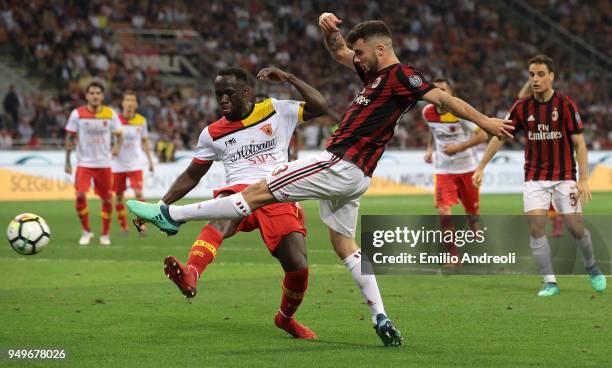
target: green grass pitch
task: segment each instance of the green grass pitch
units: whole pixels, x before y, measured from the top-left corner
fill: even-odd
[[[163,366],[236,367],[567,367],[608,367],[612,359],[612,290],[595,296],[585,276],[560,276],[561,296],[544,300],[535,296],[542,283],[539,276],[379,276],[378,280],[388,313],[405,334],[405,345],[396,349],[383,348],[370,323],[368,311],[350,276],[333,253],[318,214],[316,202],[306,202],[310,272],[309,290],[297,317],[320,336],[316,341],[296,341],[272,325],[272,319],[279,305],[282,270],[263,245],[257,232],[239,235],[225,242],[201,281],[197,297],[189,304],[162,272],[162,259],[171,253],[184,260],[202,223],[187,224],[177,236],[168,238],[152,230],[147,237],[121,237],[113,223],[112,246],[103,248],[94,241],[88,248],[76,245],[81,230],[71,201],[50,202],[1,202],[0,221],[3,227],[19,212],[34,212],[46,218],[52,230],[52,240],[46,250],[36,256],[20,256],[7,245],[0,247],[0,366],[157,367]],[[361,214],[430,214],[434,212],[432,196],[367,198],[363,200]],[[69,356],[63,361],[9,361],[6,349],[63,348]],[[482,200],[483,214],[521,214],[522,202],[520,195],[486,195]],[[612,194],[597,194],[585,212],[592,214],[612,214]],[[99,232],[99,201],[89,201],[93,231]]]

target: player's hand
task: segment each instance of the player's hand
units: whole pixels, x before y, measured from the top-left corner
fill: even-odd
[[[481,185],[483,180],[484,174],[484,170],[477,168],[474,172],[472,176],[472,182],[475,187],[480,188]]]
[[[65,173],[71,175],[72,173],[72,167],[70,163],[66,161],[64,169]]]
[[[338,32],[340,31],[338,27],[342,22],[341,20],[337,18],[335,14],[327,12],[320,14],[319,21],[319,26],[322,32],[326,35],[330,34],[334,32]]]
[[[260,70],[257,75],[257,78],[261,80],[268,80],[274,82],[285,82],[290,78],[290,74],[277,68],[273,67],[268,67]]]
[[[458,144],[446,144],[443,148],[443,152],[447,155],[451,156],[462,151],[461,146]]]
[[[512,133],[515,129],[515,127],[511,125],[513,121],[504,119],[494,118],[488,118],[479,126],[489,134],[497,137],[501,139],[505,139],[507,138],[512,139],[513,137]]]
[[[424,156],[424,161],[429,164],[431,164],[433,162],[432,157],[432,152],[431,150],[427,150]]]
[[[149,162],[149,166],[148,168],[151,173],[155,172],[154,171],[154,166],[153,162]]]
[[[592,195],[588,182],[589,181],[585,179],[581,179],[571,188],[573,189],[577,189],[578,193],[578,196],[583,206],[587,203],[591,200],[592,200]]]
[[[120,146],[118,145],[114,145],[111,150],[112,155],[114,156],[118,156],[120,150]]]

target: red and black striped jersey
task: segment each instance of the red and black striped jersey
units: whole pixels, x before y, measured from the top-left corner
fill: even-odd
[[[398,63],[383,69],[373,74],[366,75],[363,70],[355,63],[355,68],[364,83],[364,87],[353,100],[351,105],[344,115],[337,129],[327,142],[326,150],[353,163],[363,170],[366,175],[371,176],[384,150],[387,143],[392,138],[397,120],[406,111],[413,107],[424,94],[434,88],[420,73],[407,65]]]
[[[543,181],[576,180],[576,164],[574,158],[574,146],[571,138],[571,134],[579,134],[583,132],[583,124],[575,103],[570,97],[555,91],[553,95],[547,102],[538,102],[533,95],[517,100],[510,110],[508,117],[516,128],[515,132],[523,131],[526,139],[524,168],[525,172],[525,181]]]

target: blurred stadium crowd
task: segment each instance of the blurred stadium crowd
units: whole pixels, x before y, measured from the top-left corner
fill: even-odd
[[[205,52],[217,68],[237,65],[255,74],[263,66],[276,65],[303,78],[323,92],[335,111],[341,114],[361,87],[358,77],[335,63],[326,52],[317,25],[320,9],[329,9],[343,19],[342,29],[345,33],[356,23],[369,19],[384,19],[394,34],[394,47],[401,60],[419,69],[430,78],[441,76],[449,78],[457,94],[486,114],[504,116],[527,77],[526,60],[537,52],[547,52],[557,63],[556,89],[566,92],[576,100],[587,128],[586,137],[591,149],[612,149],[612,131],[608,126],[610,86],[590,70],[573,70],[564,53],[528,27],[519,27],[488,3],[469,0],[446,1],[404,0],[375,1],[369,0],[335,1],[254,1],[171,1],[163,2],[134,0],[76,1],[36,1],[0,0],[0,46],[29,71],[43,75],[51,94],[25,94],[13,88],[3,96],[3,113],[0,117],[0,148],[12,147],[18,140],[29,148],[44,147],[44,143],[62,138],[64,125],[70,110],[83,102],[82,88],[93,79],[100,79],[108,88],[107,103],[118,108],[122,90],[129,88],[139,92],[140,111],[149,121],[152,139],[178,148],[192,148],[202,127],[217,119],[216,103],[212,92],[187,86],[177,87],[163,83],[159,76],[124,63],[124,47],[113,37],[117,25],[139,29],[194,29],[204,38]],[[601,50],[607,50],[612,34],[610,1],[538,0],[530,3],[563,27]],[[417,108],[400,119],[392,145],[399,148],[418,148],[426,145],[428,132]],[[315,125],[303,127],[303,146],[317,148],[328,133],[327,129]],[[293,97],[285,86],[258,85],[258,92],[285,98]]]

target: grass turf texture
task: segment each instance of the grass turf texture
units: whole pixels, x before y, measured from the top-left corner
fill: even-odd
[[[108,366],[153,367],[157,366],[324,367],[393,366],[448,367],[583,367],[608,366],[612,352],[612,308],[610,292],[598,295],[593,293],[585,276],[560,276],[561,296],[548,299],[535,297],[542,278],[534,276],[379,276],[378,280],[388,312],[404,333],[406,345],[398,349],[383,348],[369,321],[369,314],[358,289],[331,249],[325,228],[319,219],[316,202],[306,202],[310,280],[307,295],[297,315],[298,320],[310,326],[320,337],[314,341],[296,341],[274,326],[272,320],[280,301],[281,268],[268,253],[257,232],[239,235],[223,244],[214,263],[207,269],[193,303],[187,303],[178,290],[162,273],[162,259],[170,253],[184,259],[202,223],[189,223],[176,237],[168,238],[152,230],[146,238],[138,238],[132,230],[128,237],[120,237],[115,221],[112,230],[112,246],[104,248],[97,244],[99,225],[99,201],[90,201],[90,217],[96,236],[89,247],[78,247],[77,242],[81,232],[72,202],[1,202],[0,224],[6,225],[15,214],[28,211],[44,216],[51,228],[52,239],[46,250],[35,256],[20,256],[7,245],[0,248],[0,321],[0,366],[40,365],[93,367]],[[362,204],[362,214],[434,214],[431,196],[366,198]],[[68,355],[65,361],[8,361],[7,349],[64,348]],[[522,201],[519,195],[487,195],[482,197],[482,209],[484,214],[521,214]],[[597,194],[587,209],[588,214],[611,214],[612,194]]]

